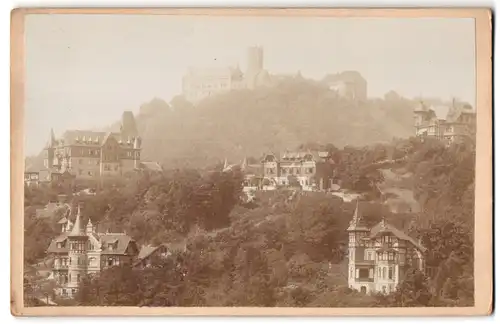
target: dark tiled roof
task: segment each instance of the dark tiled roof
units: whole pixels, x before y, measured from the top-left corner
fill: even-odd
[[[57,245],[58,242],[62,242],[66,240],[68,235],[68,233],[63,233],[54,239],[52,241],[49,246],[47,250],[48,253],[61,253],[68,252],[68,248],[66,244],[65,247],[61,248],[58,248]]]
[[[417,248],[423,252],[427,249],[420,244],[414,239],[407,235],[407,234],[396,228],[392,225],[391,224],[387,224],[383,221],[378,224],[372,228],[370,235],[371,238],[374,238],[383,233],[387,232],[391,233],[399,239],[403,240],[408,241],[414,245]]]
[[[98,147],[105,143],[106,139],[111,136],[115,138],[120,143],[122,147],[133,147],[134,142],[134,138],[126,136],[116,132],[103,132],[83,130],[69,130],[64,133],[62,137],[59,141],[59,144],[64,146],[73,145],[81,146]]]
[[[89,235],[98,240],[101,244],[102,251],[101,254],[104,255],[120,255],[126,254],[129,244],[136,242],[129,236],[124,234],[116,233],[111,233],[97,234],[93,233]],[[64,248],[58,248],[57,245],[58,242],[62,242],[67,239],[69,233],[63,233],[51,241],[47,253],[61,253],[68,252],[68,248],[67,244]],[[108,250],[107,243],[116,243],[114,250]]]
[[[186,242],[176,242],[174,243],[168,243],[162,244],[158,246],[144,246],[141,250],[139,254],[138,258],[142,260],[148,257],[154,253],[161,248],[165,248],[168,251],[173,251],[178,252],[182,251],[186,249]]]
[[[125,254],[128,247],[131,242],[134,242],[130,236],[124,234],[116,233],[107,233],[99,235],[102,246],[102,254]],[[115,243],[117,247],[112,250],[108,250],[107,243]]]
[[[160,247],[157,246],[143,246],[140,251],[138,255],[138,259],[143,259],[149,256],[150,255]]]

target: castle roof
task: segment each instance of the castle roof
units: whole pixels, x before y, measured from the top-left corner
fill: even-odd
[[[323,78],[323,82],[327,82],[327,83],[340,81],[347,82],[366,82],[366,81],[361,74],[357,71],[344,71],[339,73],[333,74],[328,74]]]

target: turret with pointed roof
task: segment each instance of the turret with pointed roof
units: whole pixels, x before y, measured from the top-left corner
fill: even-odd
[[[88,235],[93,233],[94,231],[94,227],[91,221],[90,217],[89,216],[88,221],[86,227],[86,234]]]
[[[356,203],[356,208],[354,212],[353,217],[347,230],[348,232],[355,231],[366,231],[366,232],[370,231],[366,225],[366,224],[359,210],[359,200],[357,200]]]
[[[85,232],[82,226],[81,213],[81,209],[79,204],[78,206],[77,213],[75,221],[72,229],[68,236],[71,237],[75,237],[86,236]]]

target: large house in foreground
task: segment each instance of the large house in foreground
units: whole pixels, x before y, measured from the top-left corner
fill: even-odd
[[[73,297],[78,290],[79,284],[85,275],[98,273],[105,268],[117,265],[128,264],[132,265],[139,252],[135,241],[129,236],[124,233],[99,233],[89,217],[84,227],[84,221],[79,206],[74,223],[70,220],[71,210],[59,222],[61,229],[61,234],[52,240],[47,251],[54,259],[53,267],[51,277],[58,285],[56,293],[63,297]]]
[[[372,228],[368,228],[362,217],[358,202],[353,217],[347,230],[349,234],[348,251],[348,284],[350,288],[365,293],[378,293],[387,294],[393,292],[403,280],[407,270],[415,268],[425,272],[424,255],[426,249],[418,242],[390,224],[383,220]]]

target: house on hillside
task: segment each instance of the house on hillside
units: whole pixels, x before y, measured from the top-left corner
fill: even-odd
[[[400,230],[383,220],[372,228],[368,228],[362,217],[358,202],[353,217],[347,230],[349,234],[348,251],[348,283],[350,288],[365,293],[380,293],[387,294],[393,292],[404,279],[407,269],[418,269],[424,273],[425,265],[424,254],[426,250],[421,244]]]
[[[39,172],[25,172],[24,175],[24,182],[26,186],[35,186],[35,187],[39,185]]]
[[[443,141],[448,144],[462,140],[465,138],[474,138],[476,127],[476,112],[469,104],[461,103],[455,101],[450,105],[429,105],[421,101],[414,109],[414,121],[415,133],[417,137],[433,137]]]
[[[138,255],[136,262],[134,263],[134,267],[145,268],[154,267],[157,262],[163,259],[165,259],[171,256],[175,253],[184,252],[187,250],[186,242],[178,242],[176,243],[170,243],[162,244],[158,246],[154,246],[148,245],[142,247]]]
[[[79,206],[74,221],[70,221],[71,213],[61,219],[58,224],[61,226],[61,232],[57,237],[53,239],[46,252],[54,258],[51,278],[55,280],[59,286],[56,293],[62,297],[72,297],[76,294],[80,282],[85,275],[97,273],[104,269],[114,266],[132,264],[139,251],[135,242],[132,238],[124,233],[99,233],[89,217],[85,225],[85,223]]]
[[[286,152],[280,155],[271,153],[265,154],[261,162],[263,171],[264,186],[275,188],[279,186],[291,186],[295,184],[291,183],[296,181],[295,185],[299,186],[305,191],[322,190],[330,188],[333,184],[333,162],[328,152]]]
[[[69,174],[78,180],[96,181],[98,179],[119,177],[138,168],[142,146],[142,140],[138,133],[133,112],[125,111],[122,116],[120,132],[102,132],[87,130],[67,130],[60,138],[56,138],[54,133],[51,129],[49,140],[44,150],[44,169],[52,175],[60,175]]]

